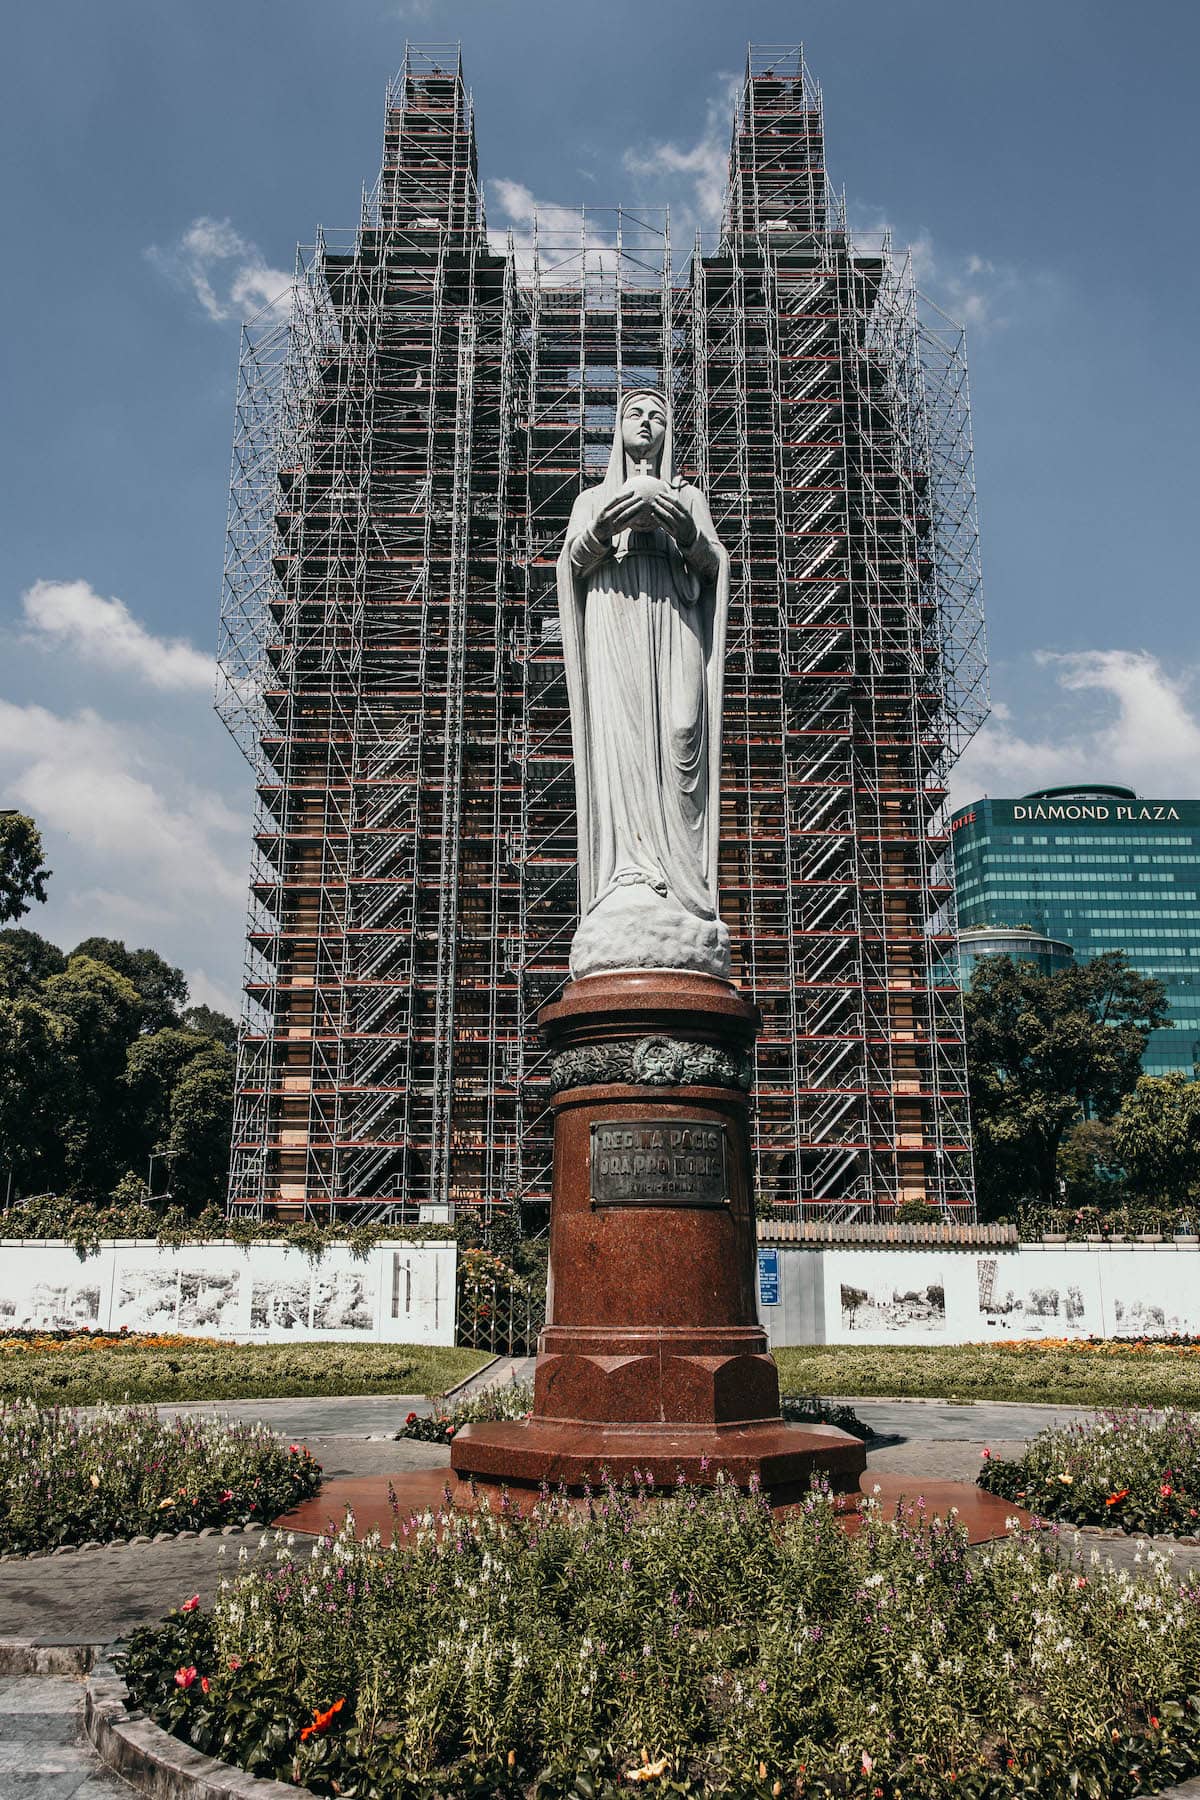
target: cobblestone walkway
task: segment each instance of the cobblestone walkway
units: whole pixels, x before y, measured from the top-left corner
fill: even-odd
[[[0,1678],[0,1793],[8,1800],[131,1800],[133,1789],[103,1768],[82,1730],[83,1677],[32,1675]]]

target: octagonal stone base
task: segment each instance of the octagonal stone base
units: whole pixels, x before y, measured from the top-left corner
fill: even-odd
[[[824,1474],[836,1492],[854,1489],[867,1465],[862,1441],[830,1426],[788,1425],[781,1420],[720,1425],[649,1424],[636,1426],[555,1423],[535,1417],[529,1420],[464,1425],[454,1441],[451,1456],[453,1470],[489,1487],[564,1486],[572,1490],[631,1480],[669,1489],[681,1476],[688,1484],[715,1485],[720,1473],[739,1487],[758,1485],[777,1501],[804,1494],[814,1474]]]

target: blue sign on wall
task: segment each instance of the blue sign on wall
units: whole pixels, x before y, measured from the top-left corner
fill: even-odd
[[[762,1306],[774,1306],[780,1304],[780,1281],[779,1256],[777,1250],[759,1250],[757,1254],[758,1260],[758,1275],[759,1301]]]

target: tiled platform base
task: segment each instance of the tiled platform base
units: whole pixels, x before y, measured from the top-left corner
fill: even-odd
[[[468,1484],[457,1481],[450,1470],[435,1469],[330,1481],[316,1496],[274,1521],[279,1529],[316,1535],[340,1525],[348,1507],[353,1514],[356,1536],[363,1538],[378,1529],[386,1543],[414,1514],[450,1508],[467,1514],[475,1509],[479,1500]],[[860,1486],[835,1497],[848,1532],[860,1529],[860,1509],[865,1496],[874,1497],[888,1515],[899,1506],[911,1522],[946,1514],[953,1508],[973,1544],[1006,1536],[1006,1519],[1016,1517],[1026,1526],[1030,1517],[1013,1504],[968,1483],[941,1480],[927,1481],[911,1476],[866,1473]],[[513,1488],[507,1503],[524,1512],[537,1503],[537,1491]],[[772,1510],[782,1518],[799,1504],[794,1498],[776,1503]]]

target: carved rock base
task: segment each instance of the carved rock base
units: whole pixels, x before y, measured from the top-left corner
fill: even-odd
[[[574,982],[540,1017],[564,1085],[556,1096],[548,1317],[536,1360],[534,1414],[526,1423],[466,1426],[451,1449],[453,1470],[490,1482],[595,1484],[604,1468],[617,1478],[648,1469],[657,1481],[714,1479],[720,1467],[741,1484],[756,1479],[771,1490],[800,1487],[820,1468],[839,1486],[852,1485],[866,1464],[862,1443],[838,1431],[782,1423],[777,1374],[756,1310],[754,1229],[746,1093],[737,1075],[748,1065],[759,1015],[731,983],[692,973],[628,971]],[[644,1080],[595,1080],[597,1072],[628,1069]],[[650,1046],[632,1066],[629,1045]]]
[[[632,969],[692,971],[727,981],[731,969],[730,940],[727,926],[719,919],[704,919],[683,910],[649,886],[641,883],[612,890],[582,922],[573,939],[570,955],[571,974],[577,980],[602,972]]]

